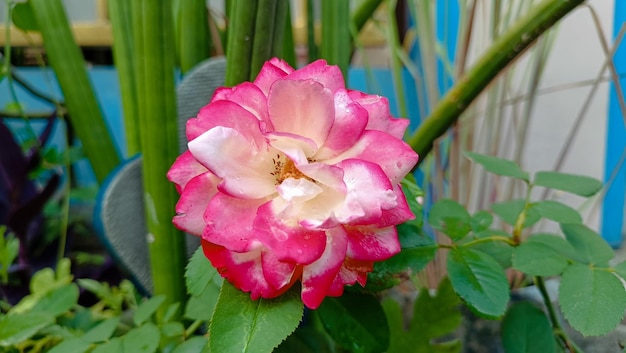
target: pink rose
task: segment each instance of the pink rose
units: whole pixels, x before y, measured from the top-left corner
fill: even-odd
[[[281,60],[273,59],[265,64],[254,83],[246,82],[231,88],[218,88],[209,104],[187,123],[188,150],[177,159],[167,174],[181,195],[173,222],[181,230],[201,236],[204,253],[221,275],[243,291],[250,292],[253,299],[277,297],[299,280],[302,284],[302,300],[308,308],[317,308],[326,296],[341,296],[345,285],[364,284],[374,262],[385,260],[400,251],[395,225],[413,218],[399,183],[417,162],[418,155],[401,140],[409,120],[392,118],[386,98],[346,89],[340,70],[320,59],[296,71]]]

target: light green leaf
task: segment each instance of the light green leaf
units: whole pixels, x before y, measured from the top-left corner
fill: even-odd
[[[592,196],[598,192],[602,187],[602,182],[594,178],[586,176],[564,173],[548,171],[543,171],[535,174],[533,185],[542,186],[575,194],[580,196],[587,197]]]
[[[370,295],[346,292],[339,298],[326,297],[318,309],[317,312],[327,333],[334,339],[336,343],[354,353],[365,353],[384,352],[388,347],[390,333],[385,314],[378,300]]]
[[[541,216],[548,219],[561,223],[582,223],[582,218],[578,212],[574,209],[562,203],[556,201],[548,200],[544,200],[531,204],[531,208],[537,212]]]
[[[461,343],[458,339],[446,340],[441,338],[454,332],[461,323],[461,314],[459,310],[460,300],[451,286],[450,281],[446,278],[440,284],[436,293],[433,297],[425,288],[421,290],[414,305],[413,316],[407,332],[404,328],[402,309],[394,299],[388,298],[383,301],[383,305],[390,327],[390,345],[387,353],[426,353],[461,352]]]
[[[165,300],[166,299],[164,295],[159,295],[151,298],[141,303],[135,311],[133,318],[135,325],[139,326],[151,317],[158,309]]]
[[[577,257],[576,251],[572,246],[563,236],[557,234],[545,233],[534,233],[528,237],[525,243],[535,243],[542,244],[551,248],[564,257],[568,259],[572,260]]]
[[[512,263],[514,268],[529,275],[538,276],[550,276],[559,275],[568,265],[567,259],[558,252],[549,246],[538,242],[526,242],[517,247],[513,252]]]
[[[566,269],[562,276],[559,291],[559,302],[564,315],[573,328],[579,331],[586,336],[604,335],[614,329],[621,321],[626,310],[626,295],[623,284],[615,275],[602,269],[594,269],[589,266],[580,264],[573,264]]]
[[[517,199],[515,200],[500,202],[492,204],[492,211],[500,218],[506,223],[514,226],[520,214],[525,208],[525,200],[521,199]],[[523,224],[523,228],[527,228],[533,225],[540,220],[540,216],[536,211],[530,208],[526,212],[526,217]]]
[[[584,225],[580,224],[561,224],[561,228],[567,240],[572,246],[576,252],[576,257],[574,260],[590,264],[603,264],[605,263],[614,257],[614,253],[610,246],[604,241],[600,235]]]
[[[470,308],[478,314],[490,318],[498,318],[504,314],[509,298],[509,283],[502,268],[495,259],[488,255],[481,252],[468,248],[453,248],[450,252],[447,261],[447,267],[450,280],[456,292],[467,304]]]
[[[10,346],[23,341],[29,338],[35,334],[41,329],[53,323],[55,318],[50,314],[32,312],[30,313],[7,315],[0,316],[0,346]]]
[[[450,199],[442,199],[435,203],[430,210],[428,216],[428,222],[433,228],[442,232],[454,240],[458,240],[462,238],[471,231],[470,224],[471,219],[469,214],[466,209],[462,205],[455,201]]]
[[[39,299],[32,309],[33,312],[39,312],[46,313],[53,316],[58,316],[65,313],[74,307],[77,303],[79,295],[79,290],[76,284],[70,284],[54,289],[46,294],[40,299]]]
[[[218,284],[221,285],[222,278],[217,271],[211,264],[204,254],[200,246],[194,253],[188,263],[185,274],[186,283],[188,292],[193,296],[199,296],[208,284],[214,281]]]
[[[493,221],[493,216],[488,212],[483,210],[476,213],[471,217],[470,224],[472,231],[476,233],[484,231],[488,229],[491,225]]]
[[[131,330],[123,337],[123,346],[124,352],[143,353],[152,353],[157,351],[160,339],[160,333],[158,328],[153,323],[146,323],[145,325]]]
[[[615,271],[621,278],[626,280],[626,261],[624,261],[615,266],[614,269]]]
[[[123,349],[123,340],[120,338],[116,337],[107,342],[100,345],[95,348],[91,353],[120,353],[124,352]]]
[[[512,305],[507,312],[502,322],[502,341],[504,348],[507,353],[555,353],[557,348],[555,339],[552,333],[552,329],[551,324],[544,312],[528,302],[523,301]]]
[[[519,165],[512,161],[492,156],[474,153],[472,152],[466,152],[465,155],[475,162],[483,166],[488,171],[496,175],[507,176],[526,181],[529,181],[529,174],[521,169]]]
[[[165,324],[161,327],[161,331],[164,337],[171,337],[182,336],[185,330],[185,329],[182,323],[176,321],[174,322],[170,322]]]
[[[55,346],[47,352],[49,353],[84,353],[90,348],[90,344],[80,339],[69,339],[71,340],[66,340]]]
[[[187,318],[195,320],[202,320],[209,321],[213,314],[215,306],[218,300],[221,286],[214,282],[210,282],[210,285],[206,286],[199,296],[191,296],[188,300],[186,304],[184,316]]]
[[[208,341],[206,337],[200,336],[194,336],[189,339],[175,348],[171,353],[201,353],[208,352]]]
[[[296,329],[303,315],[303,305],[299,296],[299,292],[296,287],[277,298],[269,300],[267,299],[251,300],[249,294],[241,291],[228,282],[224,280],[210,326],[209,345],[211,352],[230,353],[259,353],[270,352],[277,346],[290,334]]]
[[[114,332],[119,322],[119,317],[115,317],[103,321],[85,333],[81,338],[83,341],[93,343],[102,342],[109,339]]]

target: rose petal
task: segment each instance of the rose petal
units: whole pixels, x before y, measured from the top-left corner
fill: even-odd
[[[415,218],[415,216],[410,209],[405,196],[400,186],[399,185],[395,185],[393,190],[396,197],[397,206],[391,209],[387,210],[383,210],[381,217],[376,224],[376,226],[381,227],[385,227],[400,224]]]
[[[180,193],[187,183],[193,178],[208,171],[208,169],[198,162],[189,151],[186,151],[178,157],[167,173],[167,179],[176,184],[177,191]]]
[[[266,136],[270,145],[283,153],[293,161],[297,165],[308,163],[308,157],[313,156],[317,151],[317,145],[310,139],[301,136],[288,133],[268,133]]]
[[[259,73],[254,81],[254,84],[261,89],[262,92],[267,96],[273,83],[278,80],[286,76],[294,71],[290,66],[283,61],[278,59],[272,59],[264,64]]]
[[[264,251],[262,254],[262,264],[264,277],[271,286],[277,290],[282,290],[287,288],[297,281],[299,274],[297,270],[301,271],[301,267],[298,267],[293,263],[279,261],[277,257],[271,251]]]
[[[400,252],[401,249],[396,229],[394,226],[384,228],[368,227],[345,227],[348,237],[348,245],[347,256],[355,260],[370,261],[380,261],[385,260]]]
[[[391,135],[397,138],[402,139],[405,132],[410,122],[408,119],[394,118],[391,114],[389,107],[388,99],[382,96],[366,94],[360,91],[350,90],[348,93],[351,98],[361,106],[367,110],[368,114],[368,122],[366,128],[368,130],[376,130],[389,133]]]
[[[236,103],[254,115],[258,120],[262,121],[261,128],[262,131],[272,131],[273,128],[269,119],[267,108],[267,98],[260,88],[249,82],[245,82],[233,87],[222,87],[217,89],[214,94],[211,102],[222,100],[235,102]]]
[[[176,215],[173,219],[174,225],[181,230],[197,236],[201,236],[206,225],[202,217],[211,199],[217,192],[216,186],[220,179],[209,172],[207,172],[197,176],[189,181],[184,188],[180,198],[176,205]]]
[[[332,92],[345,87],[345,82],[341,71],[337,65],[328,65],[326,61],[321,59],[311,63],[288,75],[287,79],[294,80],[313,80],[320,83]]]

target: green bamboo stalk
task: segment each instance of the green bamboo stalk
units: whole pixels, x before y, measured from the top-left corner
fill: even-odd
[[[431,150],[435,141],[446,132],[448,128],[454,124],[460,115],[489,84],[493,79],[533,43],[540,35],[581,4],[585,0],[544,0],[531,8],[528,13],[498,37],[488,50],[482,55],[476,63],[446,94],[433,110],[431,114],[407,141],[420,156],[420,164]]]
[[[133,30],[132,26],[133,10],[130,2],[126,0],[108,0],[108,5],[109,15],[111,22],[114,42],[113,47],[114,60],[118,75],[119,80],[127,147],[127,156],[132,156],[140,152],[140,145],[136,83],[136,77],[134,69],[133,52]]]
[[[276,22],[271,56],[282,58],[293,67],[296,67],[295,45],[294,44],[292,24],[291,19],[290,4],[290,0],[278,0],[276,15]]]
[[[140,138],[143,157],[143,178],[150,259],[154,295],[164,294],[167,299],[158,315],[162,315],[169,304],[177,302],[184,303],[186,296],[184,281],[184,271],[186,260],[185,239],[182,233],[173,227],[171,221],[177,198],[175,188],[165,178],[167,171],[178,155],[178,131],[174,75],[175,63],[175,51],[172,6],[170,1],[136,0],[133,4],[134,56],[137,81],[138,114],[140,126]]]
[[[315,27],[314,4],[314,0],[306,0],[307,26],[307,36],[308,58],[308,62],[313,62],[319,58],[318,49],[315,39]]]
[[[258,0],[252,0],[244,1],[241,0],[237,1],[231,1],[229,5],[229,23],[226,53],[227,61],[225,77],[225,86],[232,86],[248,80],[250,76],[251,61],[256,14]]]
[[[388,23],[387,34],[387,42],[391,50],[390,60],[392,77],[394,88],[394,93],[396,96],[398,111],[401,117],[408,118],[408,111],[404,87],[404,83],[402,75],[402,64],[397,53],[402,49],[401,47],[395,14],[396,14],[397,0],[388,0],[387,5],[387,19]]]
[[[85,63],[80,50],[73,37],[61,0],[30,0],[30,5],[41,33],[49,62],[55,72],[59,84],[64,95],[68,112],[77,135],[82,143],[85,154],[90,161],[98,182],[102,182],[106,177],[119,163],[120,159],[104,120],[103,115],[86,72]]]
[[[357,29],[357,31],[360,31],[368,20],[369,20],[378,7],[379,7],[383,0],[364,0],[359,3],[359,6],[356,7],[351,16],[351,20]]]
[[[327,60],[329,64],[338,65],[347,81],[348,67],[351,54],[352,45],[349,27],[350,15],[349,0],[321,0],[322,15],[321,20],[322,31],[321,56]]]
[[[272,51],[274,47],[274,32],[284,32],[284,21],[280,31],[275,30],[278,25],[277,10],[279,0],[258,0],[255,23],[254,36],[252,46],[252,54],[251,58],[249,79],[254,80],[264,63],[271,58]],[[282,0],[283,4],[286,1]]]
[[[211,46],[211,38],[208,25],[208,13],[205,0],[180,0],[177,12],[178,18],[176,22],[177,30],[177,36],[176,41],[178,48],[180,66],[182,73],[187,72],[197,64],[209,57]]]

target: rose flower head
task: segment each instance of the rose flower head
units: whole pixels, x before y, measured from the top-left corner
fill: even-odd
[[[296,71],[280,59],[272,59],[264,65],[255,81],[217,90],[211,100],[186,126],[188,150],[179,157],[168,172],[168,179],[175,183],[180,196],[173,221],[179,229],[201,237],[204,254],[223,277],[255,299],[277,297],[300,280],[302,301],[309,308],[317,308],[325,297],[342,295],[345,285],[364,284],[375,262],[387,259],[401,250],[395,226],[413,218],[399,183],[418,161],[418,155],[401,139],[409,121],[391,117],[387,98],[346,89],[341,70],[320,59]]]

